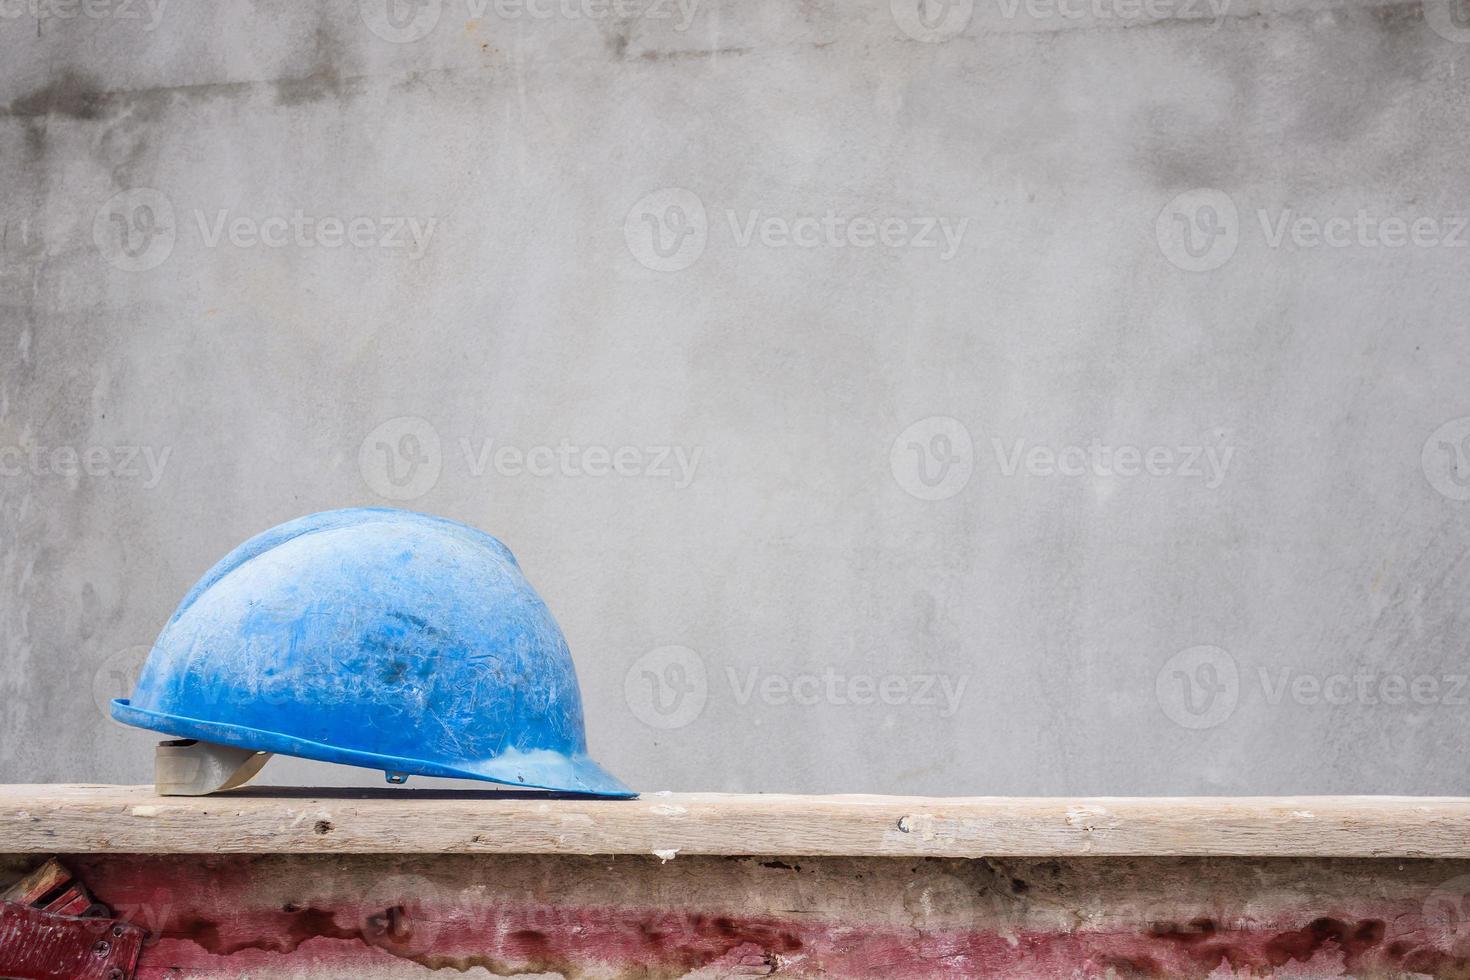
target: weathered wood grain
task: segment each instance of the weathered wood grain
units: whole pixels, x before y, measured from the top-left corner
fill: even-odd
[[[389,853],[743,855],[938,857],[1029,856],[1297,856],[1470,858],[1470,799],[1365,797],[1028,799],[686,794],[654,794],[630,801],[554,799],[532,794],[482,792],[344,791],[255,789],[201,798],[157,797],[150,787],[13,785],[0,787],[0,851],[100,853]]]
[[[34,905],[47,895],[58,890],[70,880],[70,873],[57,860],[50,860],[34,870],[25,877],[13,883],[7,888],[0,891],[0,901],[12,902],[24,905]]]

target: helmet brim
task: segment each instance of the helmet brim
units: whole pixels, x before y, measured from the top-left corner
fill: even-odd
[[[633,798],[639,795],[585,754],[571,755],[544,749],[526,751],[509,749],[487,759],[458,761],[448,764],[349,749],[249,727],[190,718],[152,711],[132,705],[128,699],[113,699],[111,710],[113,718],[120,722],[174,736],[338,764],[380,769],[386,773],[479,780],[518,788],[611,798]]]

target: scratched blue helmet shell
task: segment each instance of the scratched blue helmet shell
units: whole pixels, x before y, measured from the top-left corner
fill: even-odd
[[[487,534],[458,522],[395,509],[348,509],[306,516],[258,535],[231,552],[188,593],[151,650],[131,699],[114,700],[111,711],[118,721],[187,739],[384,770],[394,782],[409,774],[482,780],[522,787],[614,797],[637,795],[587,756],[580,692],[569,650],[557,624],[505,545]]]

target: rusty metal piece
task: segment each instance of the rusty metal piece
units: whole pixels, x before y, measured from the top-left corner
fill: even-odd
[[[116,920],[59,915],[29,906],[6,902],[0,904],[0,976],[22,980],[132,980],[145,936],[143,929]]]

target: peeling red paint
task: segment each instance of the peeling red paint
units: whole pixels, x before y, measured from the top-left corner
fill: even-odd
[[[131,976],[145,938],[140,930],[125,923],[103,918],[88,918],[60,915],[30,906],[0,901],[0,976],[37,980],[123,980]]]
[[[737,952],[749,960],[751,952],[781,972],[846,977],[1103,977],[1206,977],[1225,966],[1235,975],[1271,976],[1291,964],[1297,976],[1383,976],[1409,971],[1437,976],[1465,976],[1466,960],[1432,944],[1376,942],[1353,937],[1381,930],[1383,922],[1341,923],[1348,935],[1319,921],[1300,926],[1266,923],[1214,934],[1207,942],[1189,946],[1154,932],[1025,932],[1007,937],[991,931],[943,931],[919,935],[907,930],[731,917],[650,915],[637,910],[496,908],[479,920],[437,933],[431,945],[389,940],[360,927],[340,925],[360,912],[304,910],[291,920],[243,917],[227,925],[191,919],[169,923],[158,943],[145,951],[140,977],[152,976],[148,968],[168,964],[199,968],[227,957],[230,969],[255,975],[280,964],[282,955],[301,957],[301,962],[345,968],[352,962],[374,963],[386,955],[435,969],[480,966],[495,974],[554,972],[574,977],[599,964],[629,971],[629,975],[676,977],[723,961]]]
[[[671,978],[714,966],[718,974],[906,978],[998,977],[1031,978],[1276,976],[1283,971],[1294,977],[1390,977],[1413,973],[1437,977],[1470,977],[1456,927],[1430,914],[1426,884],[1405,884],[1394,897],[1337,898],[1331,908],[1256,908],[1249,895],[1228,898],[1229,916],[1137,921],[1107,928],[1045,927],[1021,904],[1002,921],[957,922],[953,911],[909,923],[845,918],[815,908],[788,915],[763,908],[756,914],[637,901],[558,904],[537,893],[512,900],[462,871],[459,880],[398,875],[398,885],[365,888],[349,857],[334,862],[353,886],[329,903],[294,904],[297,882],[282,872],[286,865],[261,865],[251,858],[213,859],[205,869],[159,857],[74,858],[96,893],[154,934],[138,966],[141,980],[193,973],[267,977],[314,971],[339,977],[394,963],[463,971],[479,966],[496,975],[548,972],[574,977]],[[1035,890],[1007,879],[1008,901],[1028,903]],[[901,875],[877,874],[879,878],[901,898]],[[731,895],[731,903],[751,907],[752,895]],[[765,874],[802,874],[784,864]],[[657,882],[651,870],[630,868],[638,874]]]

